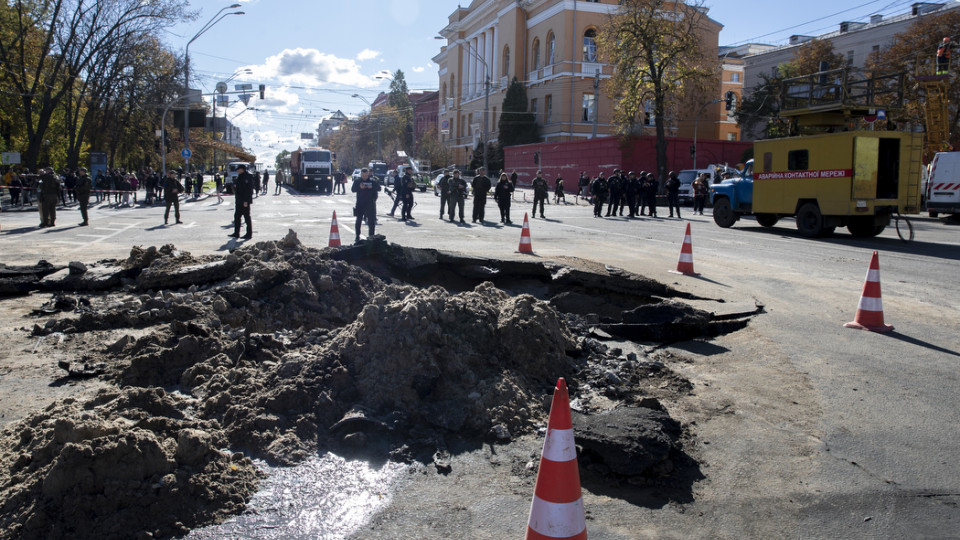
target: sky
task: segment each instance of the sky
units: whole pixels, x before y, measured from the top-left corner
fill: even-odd
[[[381,75],[402,70],[410,90],[435,90],[438,86],[438,67],[431,61],[446,41],[434,39],[458,4],[453,0],[237,0],[241,7],[223,12],[244,11],[243,15],[228,15],[196,39],[190,46],[191,86],[213,94],[216,84],[240,72],[229,85],[231,91],[236,83],[266,84],[265,100],[255,95],[247,107],[235,101],[227,111],[227,118],[243,130],[243,145],[258,155],[258,160],[273,165],[274,156],[282,150],[294,150],[301,144],[300,133],[315,131],[320,121],[336,109],[353,116],[369,109],[359,95],[372,102],[379,92],[388,90],[390,81]],[[786,2],[781,0],[705,0],[711,18],[725,26],[720,35],[720,45],[751,43],[785,44],[792,34],[815,35],[835,30],[842,21],[867,21],[872,14],[894,15],[907,12],[916,0],[811,0]],[[190,9],[198,12],[197,18],[170,28],[162,39],[182,55],[186,44],[219,10],[234,2],[215,0],[190,0]]]

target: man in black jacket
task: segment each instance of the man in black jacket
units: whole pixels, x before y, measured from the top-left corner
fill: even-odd
[[[472,182],[474,200],[473,207],[473,222],[475,223],[479,220],[482,225],[485,215],[485,209],[487,194],[492,186],[491,182],[485,174],[485,169],[481,167],[476,170],[476,175]]]
[[[359,242],[361,226],[364,218],[366,218],[368,225],[368,239],[374,236],[376,223],[376,202],[381,186],[379,182],[375,177],[371,177],[368,168],[362,168],[360,178],[354,180],[352,187],[352,192],[356,193],[356,205],[355,210],[356,220],[355,227],[356,235],[355,242]]]
[[[173,206],[175,211],[175,219],[177,224],[182,223],[180,219],[179,200],[179,195],[184,191],[184,187],[177,178],[176,172],[172,170],[167,172],[167,177],[164,182],[163,187],[163,192],[165,204],[164,223],[167,224],[170,212],[170,207]]]
[[[241,164],[237,168],[238,173],[234,183],[235,206],[234,225],[234,232],[229,236],[235,238],[239,237],[241,215],[244,219],[246,224],[246,234],[242,237],[245,239],[252,239],[252,233],[251,205],[252,205],[254,186],[254,177],[246,171],[246,166]]]

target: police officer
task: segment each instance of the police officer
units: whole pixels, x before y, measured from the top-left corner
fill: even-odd
[[[562,177],[558,175],[555,182],[555,186],[554,193],[555,199],[554,203],[559,204],[561,198],[566,205],[564,185],[564,181]]]
[[[534,191],[533,200],[533,208],[532,217],[536,217],[538,202],[540,207],[540,217],[545,219],[544,212],[544,203],[548,197],[548,192],[549,188],[546,180],[542,176],[542,171],[538,170],[535,178],[532,183],[532,187]]]
[[[657,217],[656,211],[657,201],[656,201],[659,184],[653,172],[647,174],[644,184],[644,193],[646,201],[646,205],[649,211],[648,215],[651,217]]]
[[[669,217],[673,217],[674,209],[676,209],[676,217],[681,220],[679,201],[679,190],[681,186],[681,183],[675,171],[670,171],[668,175],[668,179],[665,184],[667,192],[667,196],[669,212]]]
[[[594,213],[595,217],[602,217],[603,206],[606,200],[608,189],[607,181],[602,172],[601,172],[591,185],[592,194],[594,198]]]
[[[251,208],[255,187],[255,181],[254,176],[247,172],[245,165],[241,164],[237,166],[237,176],[234,183],[235,206],[234,221],[234,232],[229,236],[235,238],[239,238],[240,222],[242,216],[246,224],[246,233],[242,238],[247,239],[252,239],[252,229]]]
[[[628,206],[628,215],[631,219],[637,216],[638,206],[638,196],[641,186],[640,182],[634,171],[629,171],[626,181],[624,192],[627,206]]]
[[[473,208],[473,221],[475,224],[478,220],[483,224],[485,212],[485,206],[488,192],[492,186],[489,178],[485,174],[485,169],[481,167],[476,170],[476,175],[471,183],[473,190],[474,199]]]
[[[442,220],[444,216],[446,206],[450,200],[450,189],[451,177],[446,169],[438,182],[437,186],[439,190],[440,202],[440,207],[439,218]]]
[[[611,214],[616,215],[620,204],[621,187],[620,182],[619,169],[615,169],[611,177],[607,180],[608,190],[608,202],[606,214],[608,218]]]
[[[163,184],[163,192],[165,204],[164,224],[167,224],[169,216],[171,205],[175,208],[175,219],[177,224],[182,223],[180,220],[179,201],[179,194],[183,192],[184,188],[178,179],[175,171],[171,170],[167,172],[167,177]]]
[[[450,180],[449,185],[450,197],[448,205],[449,215],[450,222],[454,221],[455,207],[459,208],[459,219],[460,223],[465,223],[464,212],[465,201],[467,194],[468,186],[465,180],[461,176],[459,170],[454,170],[453,176]]]
[[[61,187],[61,183],[59,179],[54,173],[52,168],[46,168],[40,176],[39,193],[39,200],[38,200],[41,222],[40,227],[51,227],[55,226],[56,214],[56,208],[60,195]]]
[[[355,179],[352,186],[352,192],[356,193],[356,203],[355,212],[356,218],[355,227],[356,235],[355,242],[360,242],[360,232],[363,220],[366,219],[368,226],[368,239],[374,236],[376,223],[376,202],[381,186],[379,182],[376,178],[370,176],[370,171],[366,168],[362,168],[360,178]]]
[[[500,223],[511,224],[510,213],[511,200],[515,189],[513,184],[506,173],[502,173],[494,190],[494,196],[499,208],[501,217]]]
[[[394,190],[393,189],[394,202],[393,206],[389,214],[391,217],[395,216],[395,211],[401,204],[403,200],[403,195],[405,187],[404,182],[400,181],[402,180],[395,175],[394,176],[393,184]],[[402,214],[402,208],[401,210],[401,216]]]
[[[83,221],[78,226],[88,226],[88,210],[90,194],[92,189],[92,182],[85,168],[80,168],[78,172],[79,174],[74,189],[75,197],[78,202],[81,215]]]
[[[401,218],[402,221],[411,220],[413,219],[411,213],[414,202],[414,192],[416,189],[416,182],[411,175],[412,171],[412,167],[408,166],[404,168],[404,174],[400,181],[400,182],[403,187],[402,197]]]

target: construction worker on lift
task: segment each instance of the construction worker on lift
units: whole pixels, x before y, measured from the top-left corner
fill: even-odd
[[[941,43],[938,47],[936,57],[936,75],[947,75],[949,70],[951,42],[949,37],[944,37]]]

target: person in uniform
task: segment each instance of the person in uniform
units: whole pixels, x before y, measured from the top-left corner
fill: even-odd
[[[944,37],[937,50],[936,57],[936,75],[943,75],[948,74],[949,70],[951,45],[949,37]]]
[[[450,188],[451,178],[447,171],[445,171],[438,182],[437,186],[439,190],[440,202],[439,218],[442,220],[444,216],[446,206],[450,201]]]
[[[448,204],[449,218],[451,222],[454,221],[455,211],[455,207],[459,209],[459,219],[460,223],[465,223],[464,214],[465,199],[467,198],[468,185],[465,180],[461,176],[459,170],[454,170],[453,175],[449,182],[450,198]]]
[[[378,193],[381,189],[381,185],[375,178],[371,178],[368,168],[362,168],[360,178],[355,179],[352,186],[352,192],[356,193],[356,203],[355,212],[356,218],[355,227],[356,235],[355,242],[360,242],[360,232],[363,220],[366,219],[368,226],[368,239],[374,236],[376,223],[376,201],[378,197]]]
[[[545,219],[544,212],[544,204],[548,197],[549,187],[546,180],[542,176],[542,171],[538,170],[532,183],[532,187],[534,191],[533,200],[533,206],[532,217],[536,217],[538,203],[540,208],[540,217]]]
[[[473,191],[474,198],[473,209],[473,221],[475,224],[478,220],[482,224],[484,220],[487,195],[492,186],[489,178],[485,174],[485,169],[482,167],[476,169],[476,175],[471,184]]]
[[[510,209],[513,193],[515,188],[513,184],[506,173],[502,173],[494,190],[494,197],[500,211],[501,218],[500,223],[511,224],[510,215]]]
[[[668,175],[668,179],[665,184],[665,187],[667,191],[667,196],[669,213],[669,217],[673,217],[674,209],[676,210],[676,217],[681,220],[679,201],[679,190],[681,186],[681,183],[675,171],[670,171]]]
[[[79,226],[88,226],[88,210],[90,194],[92,189],[92,182],[85,168],[80,168],[78,172],[79,174],[74,189],[75,196],[78,202],[82,220]]]
[[[182,223],[180,219],[179,200],[179,194],[184,191],[184,187],[178,179],[175,171],[171,170],[167,172],[167,177],[163,184],[163,190],[165,205],[164,224],[168,224],[169,215],[171,206],[174,206],[175,216],[175,223],[179,224]]]
[[[594,213],[595,217],[602,217],[603,206],[605,202],[608,191],[608,185],[603,173],[600,173],[594,181],[591,186],[592,195],[594,199]]]
[[[656,202],[659,184],[653,172],[647,174],[644,184],[644,193],[649,217],[657,217],[656,211],[657,201]]]
[[[608,202],[606,214],[608,218],[611,214],[616,215],[620,204],[620,194],[621,196],[619,169],[615,169],[614,172],[607,181],[608,189]]]
[[[707,195],[709,190],[707,179],[707,173],[699,175],[692,185],[694,194],[694,207],[693,212],[696,214],[703,215],[703,212]]]
[[[245,165],[242,164],[237,167],[237,175],[234,184],[235,207],[234,220],[234,232],[229,236],[235,238],[239,237],[241,217],[244,219],[246,226],[246,233],[242,238],[247,239],[252,239],[252,228],[251,207],[255,190],[257,189],[255,177],[247,172]]]
[[[58,177],[54,174],[53,169],[48,167],[44,170],[40,177],[39,192],[39,199],[38,201],[41,221],[40,227],[51,227],[55,226],[56,214],[56,207],[60,196],[61,188],[61,183]]]
[[[414,203],[414,192],[417,186],[411,174],[413,168],[408,166],[404,168],[404,174],[399,181],[403,188],[402,195],[401,220],[404,221],[413,219],[411,214]]]

